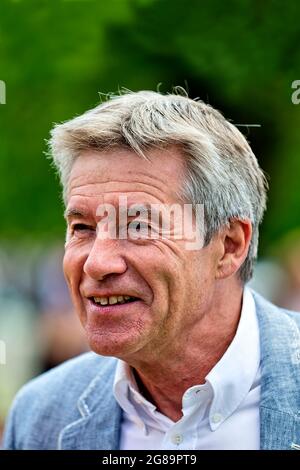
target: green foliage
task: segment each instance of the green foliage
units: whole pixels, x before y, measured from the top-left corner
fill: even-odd
[[[18,1],[0,0],[0,79],[5,81],[7,89],[7,105],[0,105],[0,207],[1,215],[0,228],[1,238],[54,238],[63,236],[63,224],[58,182],[43,153],[46,149],[45,141],[54,122],[68,119],[95,105],[99,100],[98,92],[114,91],[123,86],[132,90],[156,89],[160,82],[162,91],[169,91],[172,85],[186,85],[192,98],[198,96],[215,106],[236,123],[259,123],[261,128],[240,127],[246,134],[258,157],[261,165],[270,176],[269,210],[263,228],[262,239],[264,248],[287,230],[300,225],[300,195],[298,180],[300,173],[300,107],[291,103],[291,83],[300,77],[299,19],[300,5],[297,1],[282,1],[214,0],[207,2],[196,0],[117,0],[106,2],[87,0]]]

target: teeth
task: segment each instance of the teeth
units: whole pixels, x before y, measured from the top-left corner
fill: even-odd
[[[109,298],[109,304],[116,304],[118,302],[118,298],[116,296],[112,296],[110,297]]]
[[[96,303],[100,303],[102,305],[107,305],[108,303],[108,298],[106,297],[94,297],[94,302]]]
[[[125,296],[121,295],[117,296],[103,297],[94,297],[94,302],[99,304],[104,305],[110,304],[111,305],[119,303],[122,304],[126,302],[124,301],[131,299],[131,297],[126,295]]]

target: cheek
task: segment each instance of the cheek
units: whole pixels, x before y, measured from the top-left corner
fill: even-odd
[[[71,247],[67,247],[65,251],[63,262],[63,269],[66,280],[71,290],[73,290],[79,285],[82,274],[83,268],[87,255],[81,250],[76,249]]]
[[[155,306],[159,305],[159,309],[165,311],[180,305],[183,297],[181,293],[185,291],[186,273],[186,267],[185,260],[176,253],[161,244],[159,252],[153,252],[148,264],[144,262],[143,266],[149,267],[147,271],[144,270],[144,278],[149,279],[149,283],[155,294]]]

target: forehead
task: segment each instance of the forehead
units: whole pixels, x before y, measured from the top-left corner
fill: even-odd
[[[97,199],[97,203],[102,202],[111,202],[121,193],[130,193],[132,199],[137,200],[144,199],[150,202],[168,202],[178,200],[178,194],[180,190],[185,172],[185,162],[181,151],[175,146],[171,146],[165,149],[153,149],[146,152],[147,160],[130,150],[124,149],[112,149],[108,151],[86,150],[81,153],[74,162],[69,181],[68,202],[84,198],[86,200]]]

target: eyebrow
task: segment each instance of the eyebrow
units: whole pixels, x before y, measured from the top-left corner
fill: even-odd
[[[69,208],[71,209],[66,209],[64,213],[64,217],[65,219],[69,219],[73,217],[85,218],[87,217],[87,213],[86,212],[81,210],[77,208]]]
[[[148,217],[149,216],[153,210],[155,214],[156,212],[157,214],[157,209],[152,208],[150,203],[133,203],[129,205],[128,210],[133,205],[135,210],[140,212],[140,215],[145,215],[146,213]],[[86,211],[76,208],[70,208],[65,210],[64,214],[64,218],[67,220],[77,217],[78,218],[87,218],[88,214]],[[127,215],[130,217],[135,217],[135,215],[129,216],[127,210]]]

